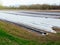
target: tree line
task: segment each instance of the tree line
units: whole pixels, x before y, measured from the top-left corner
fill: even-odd
[[[19,7],[9,6],[10,7],[0,5],[0,9],[26,9],[31,10],[29,9],[38,10],[53,10],[51,9],[56,10],[60,10],[60,5],[54,5],[42,4],[34,4],[30,5],[20,5]]]
[[[30,9],[41,10],[49,10],[53,9],[54,10],[58,9],[59,10],[60,9],[60,5],[51,5],[45,4],[39,5],[41,4],[37,4],[33,5],[30,5],[26,6],[28,5],[23,5],[18,8],[23,9]]]

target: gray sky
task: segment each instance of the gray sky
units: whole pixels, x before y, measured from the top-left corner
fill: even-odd
[[[12,5],[24,5],[37,4],[59,4],[60,2],[60,0],[0,0],[1,3],[2,1],[2,4],[7,6]]]

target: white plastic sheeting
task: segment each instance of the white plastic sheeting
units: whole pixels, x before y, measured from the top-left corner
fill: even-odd
[[[16,23],[21,24],[27,25],[41,30],[38,31],[42,30],[43,31],[54,33],[55,33],[57,32],[53,30],[52,27],[57,26],[55,27],[60,27],[60,19],[47,18],[34,17],[25,16],[19,15],[8,14],[4,13],[0,13],[0,19],[6,20],[12,22]]]

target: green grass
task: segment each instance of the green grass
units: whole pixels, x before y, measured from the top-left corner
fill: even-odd
[[[32,32],[26,29],[11,23],[3,22],[5,21],[0,21],[0,45],[60,45],[60,34],[59,33],[55,34],[51,34],[47,36],[43,36],[36,34],[38,33]]]
[[[30,45],[31,44],[31,45],[37,45],[37,44],[35,44],[36,42],[29,41],[30,40],[22,39],[22,38],[18,38],[18,37],[11,35],[7,33],[5,31],[3,31],[4,29],[0,28],[0,45]],[[39,45],[39,44],[38,45]]]

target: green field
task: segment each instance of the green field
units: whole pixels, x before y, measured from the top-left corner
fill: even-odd
[[[12,23],[7,22],[3,21],[0,21],[0,45],[60,45],[60,33],[54,34],[50,34],[46,36],[43,36],[35,32],[31,31],[19,26]],[[55,31],[59,32],[60,30],[58,29]]]

